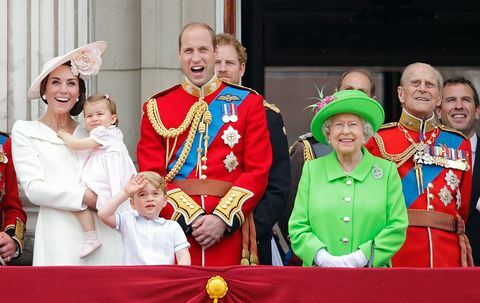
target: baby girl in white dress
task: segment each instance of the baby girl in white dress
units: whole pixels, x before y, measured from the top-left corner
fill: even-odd
[[[115,102],[107,95],[93,95],[88,97],[84,105],[85,128],[90,135],[84,138],[77,138],[62,129],[58,131],[57,135],[62,138],[70,149],[77,150],[91,150],[88,158],[85,162],[81,171],[81,182],[97,194],[97,209],[101,208],[112,196],[121,191],[132,175],[136,174],[136,170],[123,141],[123,134],[119,128]],[[101,245],[101,241],[97,236],[93,214],[89,209],[73,212],[78,218],[84,232],[84,243],[80,258],[84,258]],[[123,204],[120,210],[128,211],[130,209],[128,202]]]

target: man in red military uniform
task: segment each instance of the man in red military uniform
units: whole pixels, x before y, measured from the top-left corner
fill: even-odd
[[[427,267],[472,266],[471,252],[469,252],[469,244],[464,232],[464,223],[468,214],[471,189],[471,150],[469,140],[460,133],[450,128],[435,123],[434,110],[441,102],[442,78],[439,72],[430,65],[422,63],[415,63],[406,67],[398,88],[398,96],[403,108],[400,122],[385,124],[367,144],[367,148],[373,154],[395,162],[402,180],[404,194],[409,216],[409,224],[406,241],[403,246],[393,258],[391,263],[395,267]]]
[[[8,262],[12,259],[18,257],[23,250],[26,216],[19,198],[18,191],[18,185],[11,155],[11,141],[6,133],[0,132],[0,187],[1,185],[0,199],[0,262]]]
[[[192,265],[213,266],[239,265],[242,254],[242,241],[249,241],[248,234],[242,236],[241,227],[264,193],[267,183],[272,154],[262,96],[245,88],[221,82],[214,73],[214,58],[216,50],[215,33],[207,24],[191,23],[184,27],[179,38],[179,57],[185,78],[183,83],[155,95],[145,103],[137,152],[140,171],[153,170],[165,176],[168,186],[168,204],[161,216],[176,220],[184,227],[191,245]]]

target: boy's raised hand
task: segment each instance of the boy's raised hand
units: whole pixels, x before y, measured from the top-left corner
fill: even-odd
[[[148,182],[148,180],[142,175],[138,175],[138,174],[134,176],[132,175],[128,182],[125,184],[124,189],[126,193],[130,196],[132,196],[144,187]]]

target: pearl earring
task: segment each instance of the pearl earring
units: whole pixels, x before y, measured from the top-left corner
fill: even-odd
[[[328,140],[327,143],[330,144],[331,144],[331,140]]]
[[[43,100],[46,100],[47,98],[45,94],[43,94],[42,97]]]
[[[77,97],[76,100],[76,102],[79,102],[79,97]]]

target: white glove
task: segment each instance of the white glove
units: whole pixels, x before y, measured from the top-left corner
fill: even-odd
[[[342,267],[343,262],[341,262],[340,257],[334,256],[333,256],[323,248],[322,247],[317,253],[314,258],[314,262],[317,266],[322,267]]]
[[[329,253],[323,248],[317,252],[314,258],[314,262],[317,266],[322,267],[344,267],[357,268],[364,267],[368,262],[368,261],[361,250],[358,250],[350,254],[342,256],[334,256]]]
[[[367,266],[368,260],[360,249],[350,254],[342,256],[343,261],[345,265],[344,267],[359,268]]]

